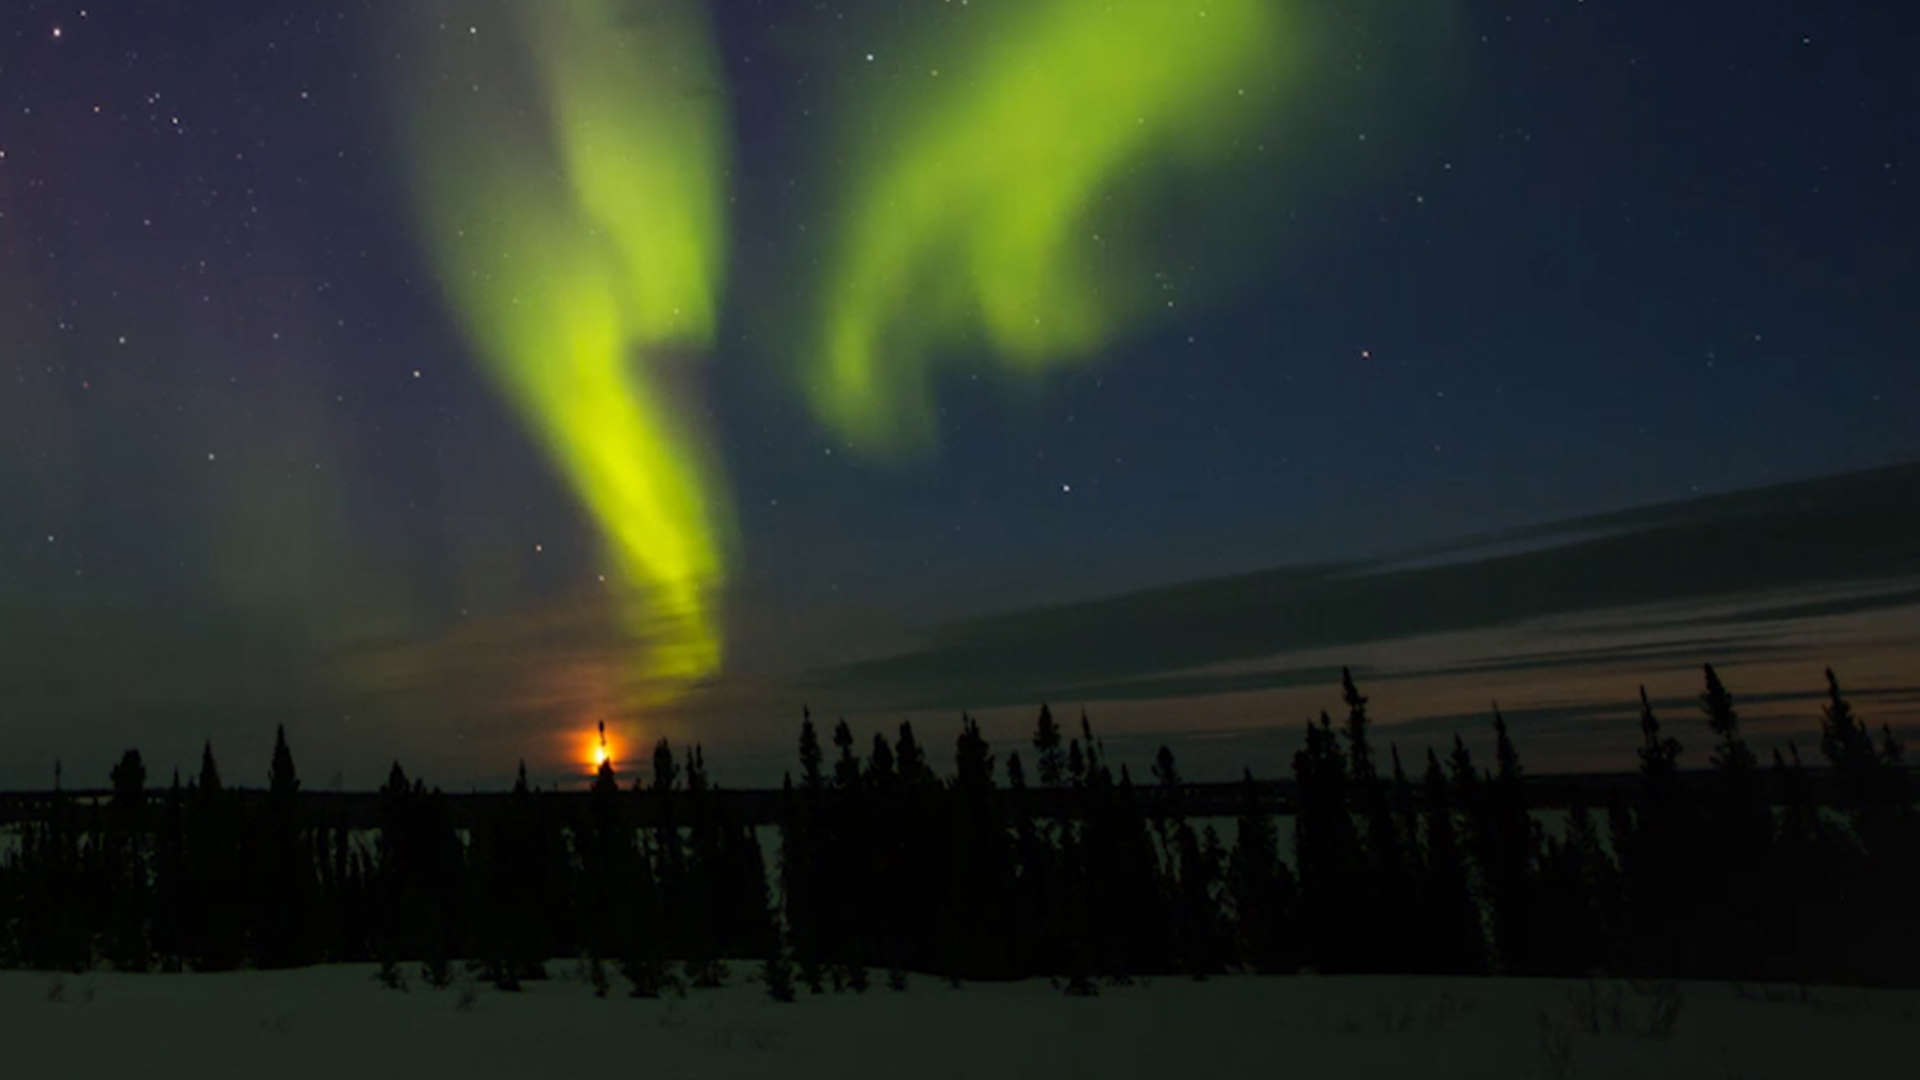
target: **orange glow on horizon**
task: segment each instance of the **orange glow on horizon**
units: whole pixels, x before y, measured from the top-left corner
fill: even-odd
[[[584,764],[589,775],[596,773],[603,764],[617,765],[622,744],[616,734],[607,731],[604,723],[599,723],[595,730],[586,732],[581,747],[579,760]]]

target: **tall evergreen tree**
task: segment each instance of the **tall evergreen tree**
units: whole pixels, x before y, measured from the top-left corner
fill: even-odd
[[[264,967],[288,967],[311,962],[308,883],[312,869],[307,860],[297,798],[300,784],[283,725],[277,727],[268,780],[268,792],[258,840],[259,876],[254,894],[253,927],[259,964]]]
[[[1237,951],[1245,963],[1258,973],[1294,972],[1301,961],[1293,919],[1295,892],[1292,874],[1278,855],[1278,831],[1273,816],[1261,805],[1258,788],[1250,771],[1243,771],[1239,814],[1236,820],[1236,839],[1227,864],[1227,892],[1233,915]]]
[[[176,767],[163,806],[155,844],[154,887],[155,903],[152,920],[152,946],[164,972],[180,972],[185,956],[185,945],[182,933],[181,914],[187,883],[186,879],[185,798]]]
[[[1042,702],[1032,743],[1035,750],[1039,779],[1042,786],[1052,788],[1060,786],[1063,780],[1064,759],[1061,748],[1062,742],[1061,730],[1055,722],[1048,705]]]
[[[1765,888],[1762,871],[1771,841],[1771,816],[1760,787],[1756,758],[1740,734],[1734,701],[1710,663],[1704,669],[1705,689],[1699,701],[1712,733],[1719,738],[1711,759],[1720,787],[1710,809],[1706,850],[1696,854],[1709,878],[1700,884],[1708,896],[1723,900],[1713,917],[1702,919],[1697,937],[1702,952],[1693,962],[1702,974],[1757,977],[1766,944],[1761,936],[1763,917],[1760,907]]]
[[[1894,856],[1895,838],[1892,826],[1899,813],[1900,801],[1883,781],[1883,776],[1897,769],[1898,754],[1887,760],[1875,747],[1872,736],[1856,715],[1844,695],[1831,667],[1825,671],[1829,697],[1822,716],[1821,750],[1830,764],[1841,811],[1847,815],[1855,837],[1871,858]]]
[[[108,890],[110,931],[108,955],[118,971],[146,971],[152,962],[146,922],[150,903],[145,782],[146,771],[137,749],[128,749],[111,773],[113,793],[110,808],[110,829],[105,837],[95,836],[96,844],[104,840],[102,880]]]
[[[1306,961],[1321,972],[1358,970],[1370,959],[1363,935],[1369,931],[1358,914],[1364,903],[1355,896],[1368,871],[1349,810],[1347,763],[1331,728],[1330,717],[1322,711],[1318,725],[1308,723],[1304,747],[1296,753],[1293,764],[1299,801],[1294,819],[1295,845],[1301,888],[1301,935],[1307,946]]]
[[[1496,703],[1493,708],[1497,769],[1488,793],[1488,816],[1490,828],[1481,855],[1494,929],[1495,956],[1500,972],[1521,973],[1528,971],[1528,953],[1533,934],[1531,923],[1534,855],[1537,847],[1532,821],[1529,817],[1517,753],[1503,716]]]
[[[1486,957],[1480,916],[1471,891],[1467,865],[1463,857],[1448,784],[1437,755],[1429,748],[1423,784],[1426,846],[1424,872],[1419,890],[1421,916],[1421,970],[1431,973],[1468,974],[1484,970]],[[1472,764],[1466,762],[1463,770],[1470,777]],[[1456,742],[1456,746],[1463,755],[1464,746]]]
[[[1005,977],[1013,960],[1007,949],[1008,899],[1013,891],[1006,837],[993,782],[994,758],[975,718],[963,714],[960,732],[955,741],[955,777],[949,796],[950,863],[940,916],[941,969],[950,979]]]
[[[188,895],[183,906],[183,929],[192,966],[199,971],[229,970],[240,965],[245,955],[245,918],[243,866],[248,862],[247,839],[238,826],[233,796],[225,791],[209,739],[204,745],[199,776],[189,795],[186,854]]]

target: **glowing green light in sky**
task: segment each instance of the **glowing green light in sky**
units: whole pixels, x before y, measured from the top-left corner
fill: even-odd
[[[913,75],[921,85],[863,127],[852,154],[852,176],[836,254],[824,270],[825,325],[807,387],[819,416],[868,451],[914,450],[933,437],[930,367],[937,350],[980,344],[1016,370],[1031,371],[1088,354],[1152,313],[1138,280],[1151,272],[1123,249],[1129,216],[1144,209],[1112,194],[1146,172],[1173,166],[1183,180],[1232,149],[1265,116],[1294,50],[1280,0],[1020,0],[953,10],[937,55],[930,52]]]
[[[712,342],[724,242],[724,123],[709,32],[697,3],[590,0],[503,3],[441,5],[424,23],[431,57],[413,87],[408,142],[423,233],[453,308],[496,383],[515,404],[602,529],[623,589],[627,624],[648,646],[647,682],[668,693],[717,670],[722,653],[714,594],[722,579],[726,525],[719,476],[694,418],[700,411],[674,370]]]

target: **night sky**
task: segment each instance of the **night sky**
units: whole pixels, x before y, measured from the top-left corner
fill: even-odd
[[[1762,747],[1810,729],[1822,664],[1837,666],[1870,722],[1920,726],[1920,469],[1920,207],[1920,14],[1899,4],[1198,0],[245,2],[12,3],[0,18],[0,788],[98,782],[130,744],[162,778],[210,737],[238,783],[262,782],[274,723],[286,723],[308,787],[374,787],[392,758],[450,788],[499,783],[519,757],[550,780],[579,770],[596,720],[625,752],[661,737],[704,742],[719,781],[777,783],[803,703],[866,732],[908,719],[941,746],[969,708],[1001,739],[1024,734],[1040,701],[1090,713],[1124,758],[1170,739],[1198,778],[1284,772],[1302,720],[1336,703],[1339,665],[1355,666],[1389,735],[1412,745],[1480,730],[1498,696],[1531,770],[1628,768],[1636,687],[1644,681],[1703,765],[1697,663],[1720,663]]]

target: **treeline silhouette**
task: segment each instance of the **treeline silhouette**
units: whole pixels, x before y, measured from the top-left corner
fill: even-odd
[[[1115,770],[1084,712],[1072,733],[1041,706],[1029,750],[997,759],[974,719],[963,716],[949,776],[941,778],[909,722],[861,752],[844,720],[831,730],[831,760],[809,713],[780,800],[776,878],[750,825],[733,818],[707,775],[703,752],[656,745],[650,775],[626,785],[603,763],[584,802],[529,787],[523,765],[511,795],[466,829],[455,829],[444,795],[392,766],[372,835],[309,815],[284,731],[278,733],[264,798],[225,788],[209,745],[197,778],[150,800],[140,753],[129,749],[112,772],[112,797],[83,807],[57,789],[43,816],[20,825],[16,852],[0,863],[0,965],[41,969],[216,970],[375,960],[386,983],[448,983],[460,961],[505,990],[545,977],[551,958],[579,956],[602,994],[616,974],[636,996],[723,982],[726,958],[756,958],[768,994],[790,1001],[798,988],[866,991],[878,972],[897,990],[916,972],[959,981],[1047,976],[1074,995],[1148,975],[1315,971],[1718,978],[1888,985],[1920,985],[1920,825],[1900,744],[1884,725],[1877,744],[1830,672],[1818,743],[1832,797],[1818,804],[1797,744],[1764,769],[1742,736],[1732,697],[1709,665],[1700,699],[1714,783],[1679,784],[1680,747],[1641,692],[1637,781],[1594,807],[1575,801],[1563,832],[1551,835],[1530,811],[1518,751],[1494,706],[1495,762],[1479,767],[1458,735],[1444,759],[1430,750],[1411,776],[1395,745],[1379,753],[1365,696],[1343,672],[1344,723],[1320,714],[1295,756],[1294,860],[1280,858],[1278,824],[1249,772],[1231,844],[1187,814],[1175,755],[1160,747],[1146,799],[1124,764]],[[1034,786],[1064,793],[1065,814],[1035,816],[1017,794]]]

